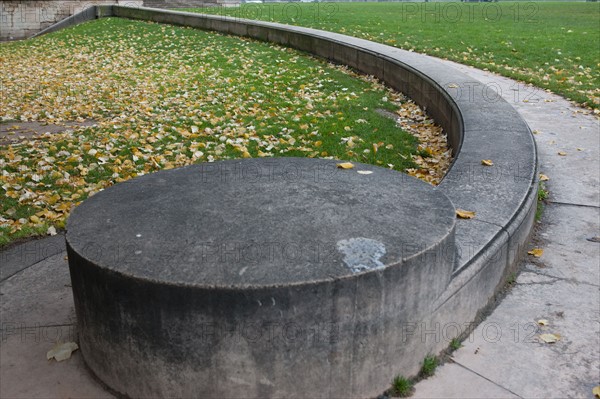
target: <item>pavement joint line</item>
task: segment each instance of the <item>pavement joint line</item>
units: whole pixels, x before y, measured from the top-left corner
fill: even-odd
[[[60,327],[73,327],[77,324],[73,323],[69,323],[71,324],[57,324],[39,325],[35,325],[36,328],[41,328]],[[7,331],[5,327],[1,327],[0,329],[0,333],[1,332]]]
[[[583,204],[571,203],[556,201],[552,201],[550,200],[546,203],[553,205],[573,206],[580,207],[596,209],[600,209],[600,206],[596,205]]]
[[[485,376],[453,359],[453,362],[464,369],[484,379],[498,387],[518,397],[519,398],[523,398],[522,396],[507,388],[501,385],[495,381]]]
[[[66,255],[66,249],[65,251],[59,252],[40,259],[34,263],[24,267],[22,269],[18,270],[11,274],[0,279],[0,284],[3,283],[7,281],[11,278],[32,267],[37,265],[42,262],[52,257],[57,256],[62,254],[63,256]]]
[[[591,283],[584,281],[580,281],[573,278],[566,278],[558,276],[547,274],[540,271],[533,270],[529,269],[525,269],[520,272],[523,273],[532,273],[541,276],[551,278],[556,280],[549,282],[537,282],[521,283],[517,282],[516,284],[521,285],[551,285],[559,281],[563,282],[574,283],[578,285],[583,285],[595,287],[600,289],[600,285]]]

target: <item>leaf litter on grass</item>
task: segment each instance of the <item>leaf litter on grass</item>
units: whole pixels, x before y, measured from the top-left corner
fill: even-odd
[[[0,45],[0,84],[2,88],[0,121],[12,125],[27,122],[65,126],[65,131],[31,136],[0,147],[0,245],[19,235],[36,234],[54,234],[57,228],[62,228],[71,209],[89,196],[116,183],[151,172],[197,163],[236,158],[287,156],[318,157],[368,163],[403,171],[433,184],[439,183],[452,160],[445,135],[424,111],[402,95],[385,87],[373,77],[358,75],[346,67],[333,65],[281,46],[180,27],[106,18],[37,39]],[[396,114],[395,120],[380,116],[378,108]]]

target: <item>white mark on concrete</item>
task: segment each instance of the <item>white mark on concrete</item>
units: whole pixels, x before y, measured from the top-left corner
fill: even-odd
[[[257,301],[260,307],[261,306],[262,308],[262,302],[259,300],[257,300]]]
[[[246,266],[247,267],[243,267],[239,272],[239,276],[242,276],[246,271],[248,267]]]
[[[379,260],[386,252],[384,244],[378,241],[371,239],[359,237],[360,238],[352,238],[345,240],[337,241],[337,248],[344,256],[343,263],[354,273],[356,273],[367,270],[374,270],[384,268],[384,264]]]
[[[141,250],[138,250],[134,252],[136,254],[134,255],[138,255],[142,254],[142,251]]]
[[[272,306],[274,307],[276,305],[276,301],[275,301],[274,297],[270,298],[272,299]]]
[[[143,236],[139,233],[137,234],[136,235],[137,238],[141,238]]]

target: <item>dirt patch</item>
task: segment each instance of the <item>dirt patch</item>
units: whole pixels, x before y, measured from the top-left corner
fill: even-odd
[[[52,124],[40,122],[18,122],[16,121],[0,122],[0,145],[16,144],[25,140],[40,138],[46,134],[57,134],[76,127],[87,126],[92,126],[96,124],[96,121],[92,120],[86,120],[82,122],[71,121],[63,122],[60,124]]]

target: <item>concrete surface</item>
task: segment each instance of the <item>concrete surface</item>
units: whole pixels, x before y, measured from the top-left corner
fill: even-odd
[[[142,0],[95,0],[91,1],[83,0],[2,0],[0,3],[0,41],[11,40],[18,40],[28,38],[48,27],[61,22],[76,14],[88,9],[91,19],[95,18],[95,5],[102,5],[117,4],[126,5],[134,7],[142,5]],[[77,23],[90,19],[87,18],[79,18]]]
[[[130,397],[266,398],[362,398],[375,396],[387,388],[395,370],[418,367],[421,353],[432,349],[425,341],[397,341],[407,320],[424,320],[448,285],[454,266],[455,207],[442,192],[417,179],[388,169],[357,163],[349,170],[338,168],[335,160],[284,157],[222,161],[157,172],[110,187],[85,201],[73,211],[67,223],[67,249],[76,310],[80,350],[87,365],[106,385]]]
[[[529,257],[522,262],[522,271],[511,291],[454,354],[452,363],[446,363],[437,370],[436,375],[417,384],[415,398],[507,398],[512,397],[533,398],[593,398],[592,389],[600,383],[600,244],[587,239],[600,235],[600,138],[599,121],[590,111],[574,106],[563,98],[491,73],[445,61],[450,65],[489,85],[500,88],[502,94],[518,111],[534,131],[540,159],[540,171],[551,179],[545,183],[551,195],[531,248],[540,246],[545,251],[540,258]],[[537,336],[543,333],[560,333],[561,339],[555,344],[541,343]],[[540,319],[548,320],[548,326],[537,325]],[[568,156],[559,156],[557,151],[566,151]]]

